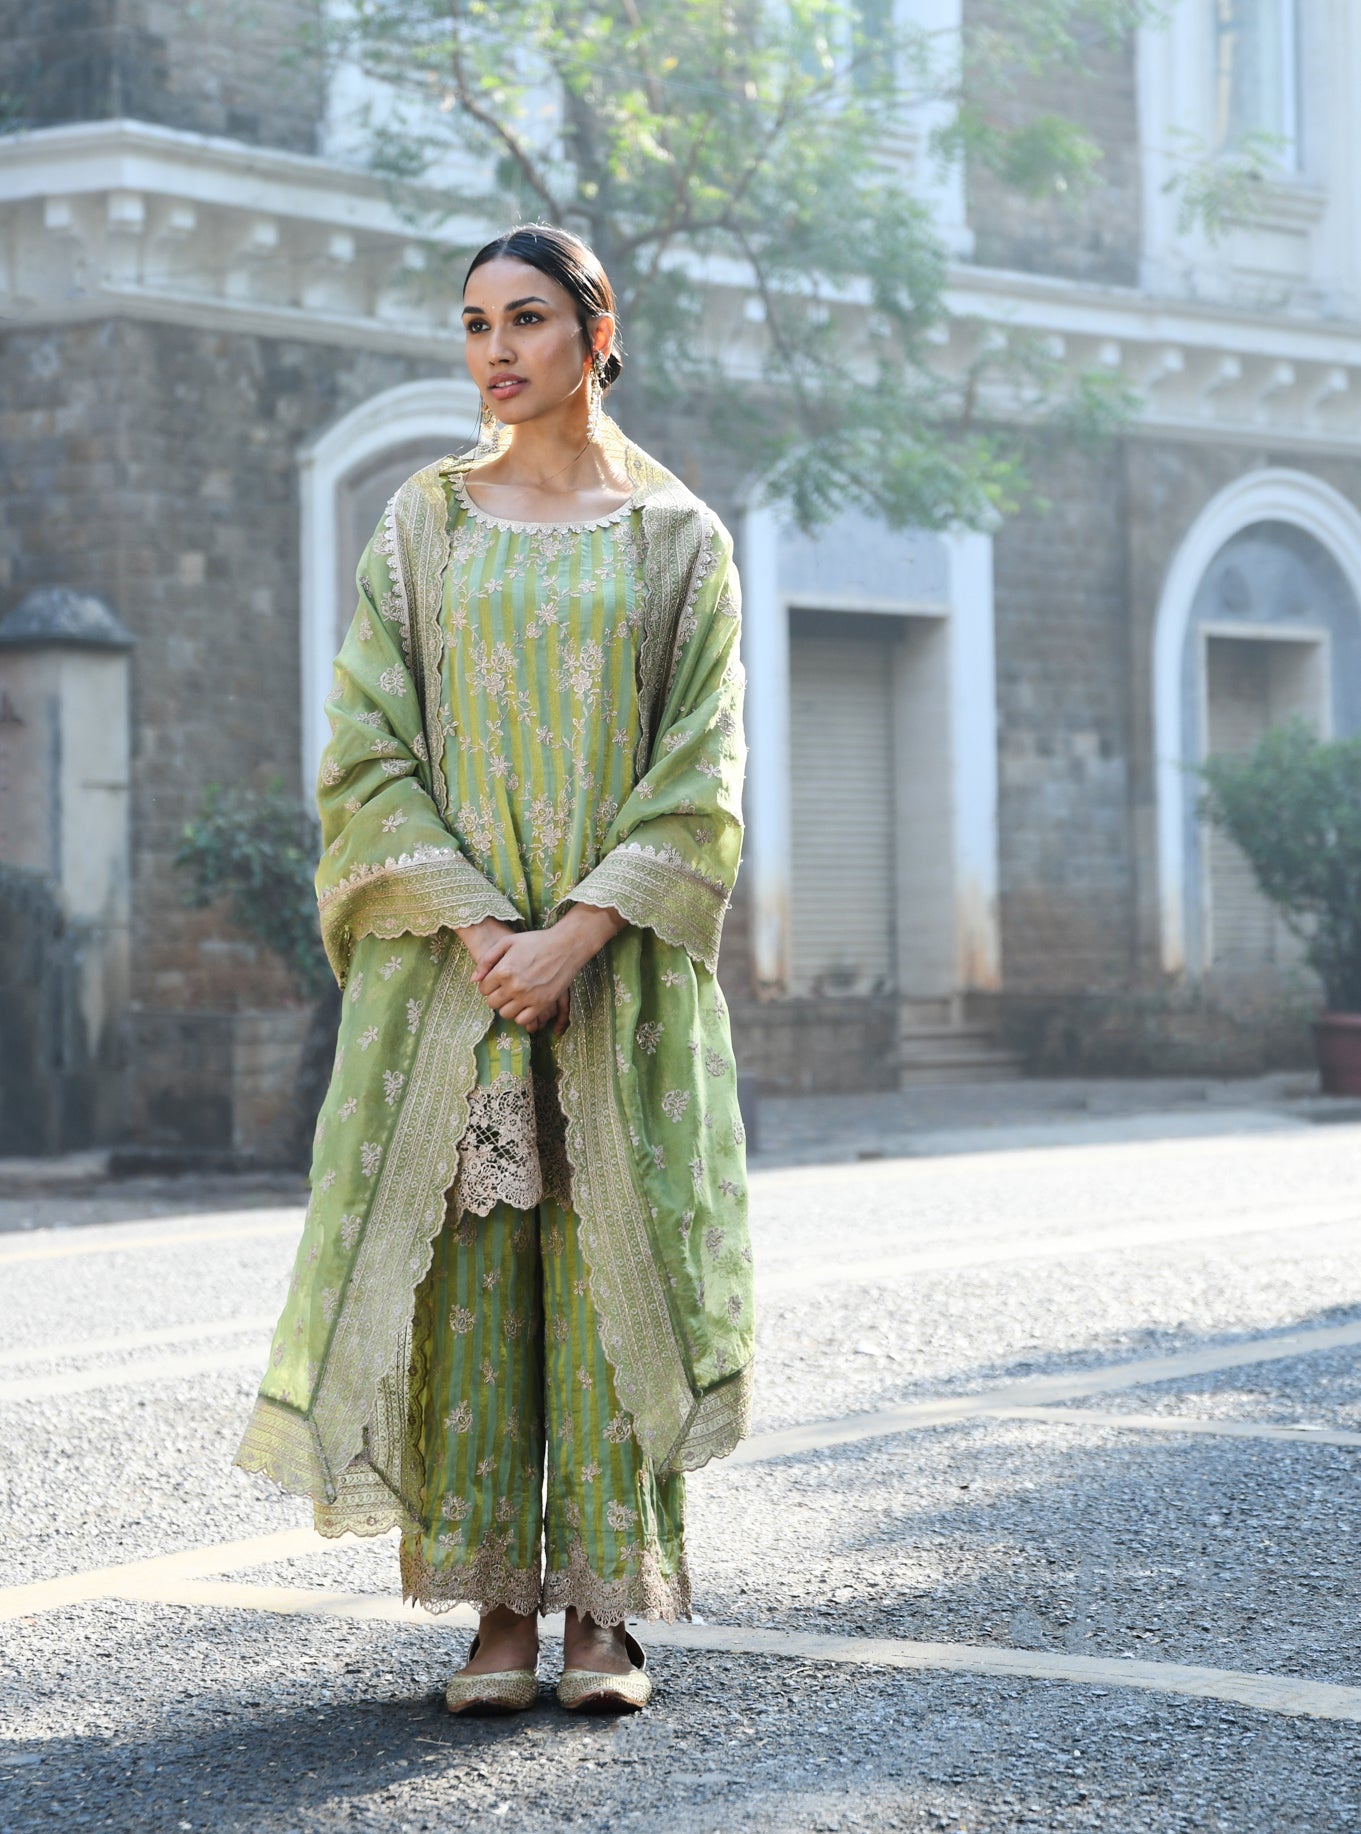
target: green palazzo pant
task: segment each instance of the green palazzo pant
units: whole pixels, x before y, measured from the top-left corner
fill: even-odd
[[[635,1440],[600,1341],[575,1212],[547,1199],[528,1212],[498,1203],[485,1218],[468,1213],[441,1231],[430,1270],[417,1295],[413,1337],[413,1403],[424,1481],[420,1529],[403,1536],[401,1559],[405,1594],[432,1607],[470,1600],[484,1610],[504,1604],[523,1614],[574,1607],[608,1626],[633,1616],[672,1618],[689,1613],[689,1587],[683,1548],[683,1476],[659,1477]]]

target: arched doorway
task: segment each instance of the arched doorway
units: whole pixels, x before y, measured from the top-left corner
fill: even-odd
[[[416,469],[469,443],[480,401],[469,381],[438,378],[405,384],[371,398],[313,439],[300,454],[302,516],[301,577],[302,782],[310,792],[328,734],[323,701],[330,686],[332,663],[354,611],[354,568],[393,490]]]
[[[1245,859],[1221,836],[1207,831],[1198,817],[1201,783],[1197,768],[1211,754],[1245,754],[1274,725],[1302,716],[1322,734],[1349,736],[1361,730],[1361,515],[1334,490],[1305,474],[1274,470],[1245,477],[1209,505],[1173,560],[1160,609],[1155,644],[1155,706],[1163,963],[1170,972],[1252,974],[1294,966],[1300,951],[1258,891]]]

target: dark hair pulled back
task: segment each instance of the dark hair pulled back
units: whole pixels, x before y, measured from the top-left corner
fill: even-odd
[[[609,351],[596,361],[596,373],[603,390],[616,380],[623,370],[614,291],[602,264],[589,245],[570,231],[545,223],[534,223],[506,232],[485,245],[472,257],[464,281],[464,292],[474,272],[489,261],[502,258],[515,259],[538,270],[563,287],[573,299],[587,347],[591,348],[592,322],[603,313],[615,318],[615,331]]]

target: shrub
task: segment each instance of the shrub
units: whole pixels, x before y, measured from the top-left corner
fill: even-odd
[[[291,1105],[289,1156],[301,1166],[307,1163],[314,1124],[327,1088],[340,1016],[340,996],[322,945],[314,887],[315,864],[320,850],[319,826],[310,809],[273,781],[265,792],[208,786],[200,816],[185,827],[175,863],[193,876],[188,901],[199,908],[225,896],[233,921],[264,943],[285,963],[299,994],[315,1003]]]
[[[193,876],[188,901],[199,908],[226,896],[232,921],[265,944],[285,963],[301,996],[313,1000],[325,991],[332,979],[321,941],[313,881],[320,849],[319,827],[313,813],[275,781],[263,792],[209,785],[200,816],[185,827],[175,863]]]
[[[1337,1012],[1361,1012],[1361,739],[1320,741],[1305,722],[1298,720],[1268,732],[1252,753],[1242,758],[1211,757],[1200,770],[1206,785],[1199,812],[1229,837],[1244,853],[1265,896],[1278,910],[1287,927],[1304,942],[1306,958],[1323,984],[1327,1009]]]

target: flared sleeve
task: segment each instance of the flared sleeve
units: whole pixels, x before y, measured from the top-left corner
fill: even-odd
[[[645,769],[610,826],[601,859],[564,900],[617,909],[628,924],[648,929],[712,971],[716,968],[722,923],[737,875],[742,839],[741,789],[746,755],[742,724],[744,678],[740,657],[740,589],[728,532],[704,510],[708,523],[696,571],[697,586],[680,616],[668,689]]]
[[[364,936],[427,935],[494,917],[517,925],[522,919],[512,903],[463,854],[437,807],[427,735],[432,725],[401,641],[406,624],[391,511],[358,565],[358,608],[335,666],[334,684],[325,704],[332,735],[322,757],[316,792],[324,847],[316,884],[323,939],[336,979],[344,986],[355,941]]]

